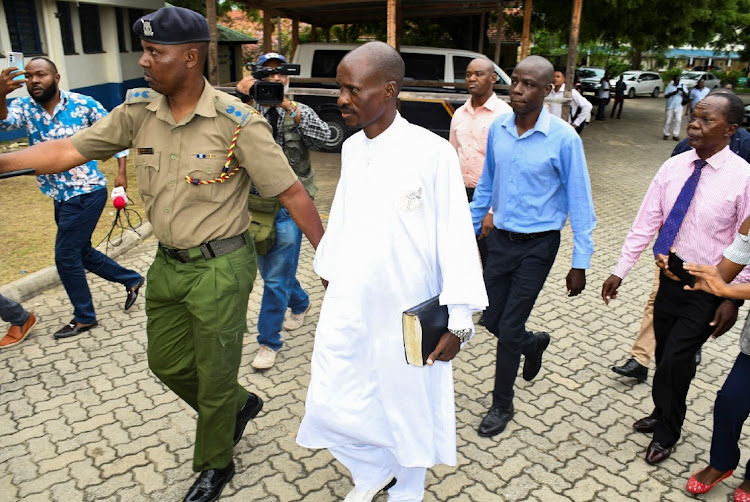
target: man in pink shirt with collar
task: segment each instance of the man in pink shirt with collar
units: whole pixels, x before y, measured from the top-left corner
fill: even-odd
[[[512,113],[511,107],[504,101],[498,98],[493,87],[497,77],[494,70],[494,65],[488,58],[480,57],[471,61],[467,67],[465,78],[470,96],[466,103],[457,109],[451,121],[449,141],[458,152],[461,170],[469,202],[473,196],[473,192],[482,173],[485,160],[485,152],[490,125],[499,116],[506,113]]]
[[[654,323],[657,365],[652,390],[654,409],[650,415],[639,420],[633,426],[636,431],[654,434],[644,459],[650,464],[657,464],[668,458],[679,438],[686,411],[686,399],[691,380],[695,375],[695,353],[715,330],[712,325],[716,309],[725,300],[704,292],[698,297],[683,289],[684,285],[667,268],[667,254],[670,248],[687,262],[719,264],[725,247],[732,243],[742,222],[750,213],[750,164],[729,149],[729,141],[743,120],[744,107],[739,97],[729,94],[714,94],[699,102],[687,130],[690,144],[694,149],[670,158],[660,168],[650,186],[625,242],[617,266],[602,287],[602,297],[606,304],[617,296],[617,289],[642,252],[658,233],[654,249],[657,264],[661,269],[658,292],[654,304]],[[750,270],[746,269],[736,276],[736,282],[750,283]],[[735,277],[723,277],[728,282]]]
[[[490,125],[499,116],[513,111],[510,105],[497,97],[493,87],[497,78],[492,61],[485,57],[479,57],[471,61],[467,67],[465,77],[470,97],[465,104],[457,109],[451,120],[449,141],[457,151],[468,201],[471,202],[475,188],[483,171],[487,141]],[[486,264],[487,254],[486,242],[482,239],[478,243],[482,265]]]

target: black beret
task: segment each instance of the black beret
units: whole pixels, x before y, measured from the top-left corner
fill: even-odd
[[[133,32],[142,40],[159,44],[174,45],[195,42],[208,42],[210,38],[207,20],[200,14],[189,9],[178,7],[163,7],[152,13],[146,15],[137,20],[133,26]]]

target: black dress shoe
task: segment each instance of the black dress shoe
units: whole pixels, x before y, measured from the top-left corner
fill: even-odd
[[[248,422],[255,417],[256,417],[263,407],[263,401],[256,395],[250,392],[246,403],[237,415],[234,435],[233,436],[233,444],[236,445],[242,437],[245,428]]]
[[[649,445],[646,452],[645,459],[647,463],[651,465],[655,465],[660,463],[670,457],[673,450],[673,447],[665,447],[656,441],[652,441]]]
[[[647,416],[637,421],[633,424],[633,429],[638,432],[646,434],[653,433],[655,426],[658,421],[657,419],[651,416]]]
[[[81,326],[77,326],[74,318],[70,323],[67,324],[62,328],[53,334],[54,339],[61,339],[76,336],[84,332],[88,331],[99,324],[96,320],[91,325]]]
[[[534,349],[529,354],[525,354],[525,358],[522,375],[526,381],[532,381],[538,374],[542,365],[542,356],[550,342],[550,337],[549,333],[543,332],[537,332],[533,334],[536,338],[536,344]]]
[[[128,311],[132,307],[136,300],[139,294],[139,289],[145,284],[145,279],[141,278],[140,282],[132,288],[127,289],[127,295],[124,307],[124,311]]]
[[[613,366],[611,370],[620,375],[634,378],[640,382],[645,382],[647,379],[648,371],[648,367],[640,364],[636,359],[630,358],[621,366]]]
[[[201,471],[200,475],[196,481],[191,487],[183,502],[210,502],[218,500],[223,489],[227,483],[231,480],[235,473],[235,467],[232,461],[228,466],[222,469],[213,469]]]
[[[507,425],[514,416],[514,409],[511,403],[510,409],[503,409],[495,407],[491,408],[480,424],[478,431],[479,436],[484,437],[492,437],[504,431]]]

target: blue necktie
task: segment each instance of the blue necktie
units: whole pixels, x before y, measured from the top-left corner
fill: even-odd
[[[706,160],[699,159],[694,161],[695,167],[693,172],[683,186],[657,238],[653,248],[654,255],[660,254],[667,255],[674,241],[690,205],[703,169],[707,164]]]

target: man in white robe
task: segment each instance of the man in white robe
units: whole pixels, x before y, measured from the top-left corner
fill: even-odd
[[[347,125],[363,128],[343,144],[342,169],[326,232],[315,256],[315,270],[328,284],[317,327],[305,413],[296,442],[308,448],[326,448],[350,470],[355,486],[345,501],[369,501],[395,477],[397,481],[389,491],[389,501],[422,501],[426,469],[438,463],[456,465],[455,410],[451,360],[460,349],[460,339],[468,339],[473,333],[472,313],[483,309],[488,303],[457,155],[449,142],[403,119],[395,108],[404,73],[404,64],[397,52],[383,42],[370,42],[349,53],[338,66],[337,81],[342,91],[338,102]],[[406,363],[401,322],[402,312],[436,295],[450,309],[449,328],[423,368]]]

